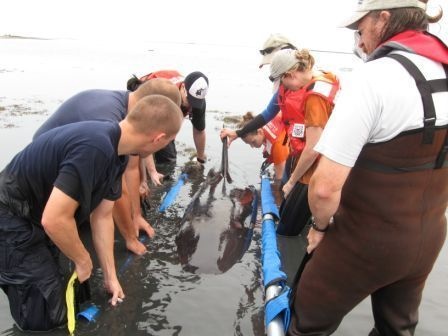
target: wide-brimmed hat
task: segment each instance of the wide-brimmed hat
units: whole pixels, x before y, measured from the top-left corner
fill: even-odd
[[[413,7],[420,8],[426,10],[426,5],[424,2],[417,0],[358,0],[358,5],[353,14],[347,19],[340,24],[340,27],[345,27],[351,29],[356,30],[358,22],[371,11],[376,10],[389,9],[398,8]]]
[[[196,71],[186,76],[184,80],[184,83],[187,94],[187,98],[190,105],[194,108],[202,108],[205,103],[205,98],[207,94],[208,90],[209,84],[208,78],[202,72]]]

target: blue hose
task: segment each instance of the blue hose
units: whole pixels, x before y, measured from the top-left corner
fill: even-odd
[[[268,336],[283,336],[289,325],[290,319],[289,296],[290,290],[286,283],[287,277],[283,271],[280,258],[280,254],[277,248],[277,241],[275,224],[275,220],[279,219],[278,209],[274,201],[271,189],[270,181],[268,177],[262,175],[261,188],[261,199],[263,219],[262,230],[262,262],[263,282],[266,294],[265,315],[265,323]]]
[[[89,322],[95,322],[100,312],[100,307],[94,304],[89,304],[89,305],[79,312],[76,316],[78,319],[83,318]],[[128,268],[136,256],[136,255],[130,252],[128,252],[128,256],[117,272],[117,277],[121,277],[123,274]],[[143,243],[147,243],[145,242],[150,238],[146,235],[143,235],[139,237],[139,241]]]
[[[165,196],[159,208],[159,212],[163,212],[173,203],[177,196],[181,188],[185,183],[188,177],[187,173],[182,173],[179,177],[177,182],[169,191]]]
[[[270,214],[277,220],[280,218],[278,208],[273,197],[269,178],[267,177],[263,177],[262,175],[261,186],[261,197],[262,215],[265,216],[266,214]]]

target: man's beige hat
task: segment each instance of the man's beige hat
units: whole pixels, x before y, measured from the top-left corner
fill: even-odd
[[[355,30],[357,29],[358,22],[371,11],[376,10],[389,9],[398,8],[413,7],[420,8],[426,11],[426,5],[424,2],[417,0],[358,0],[358,5],[355,11],[352,16],[343,22],[340,26]]]

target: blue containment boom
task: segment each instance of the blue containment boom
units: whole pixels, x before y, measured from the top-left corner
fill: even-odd
[[[266,332],[268,336],[283,336],[289,324],[290,317],[289,300],[289,288],[286,284],[287,276],[282,270],[280,256],[277,246],[275,223],[279,218],[278,209],[274,201],[271,189],[270,181],[268,176],[262,174],[261,179],[261,197],[263,221],[262,228],[262,260],[263,282],[265,289],[266,304],[265,305],[265,320]]]
[[[159,208],[159,212],[163,212],[173,203],[179,192],[181,188],[185,183],[188,177],[187,173],[183,173],[179,176],[178,180],[174,186],[168,191],[163,200],[162,203]]]

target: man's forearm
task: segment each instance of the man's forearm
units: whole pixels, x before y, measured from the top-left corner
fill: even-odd
[[[144,159],[146,166],[147,169],[150,174],[154,173],[152,172],[157,172],[157,171],[154,160],[153,154],[149,155]]]
[[[51,240],[61,251],[61,252],[76,264],[81,264],[90,261],[90,256],[83,243],[81,242],[74,217],[68,218],[60,218],[55,222],[43,220],[43,224],[45,231]]]
[[[108,280],[117,278],[115,264],[113,249],[114,245],[114,225],[111,211],[106,214],[102,213],[92,213],[91,220],[92,237],[95,248],[105,279]]]
[[[331,195],[323,196],[318,192],[316,186],[311,181],[309,187],[308,196],[311,213],[313,214],[315,224],[321,229],[325,229],[329,225],[331,218],[337,210],[339,205],[340,197],[340,192],[331,193]]]
[[[350,172],[351,168],[337,163],[323,156],[320,160],[317,168],[310,180],[308,194],[309,205],[316,224],[320,229],[324,229],[328,226],[330,219],[336,212],[339,206],[342,188]]]
[[[197,157],[200,159],[204,160],[205,158],[206,135],[205,130],[201,131],[196,130],[193,126],[193,137],[197,153]]]

